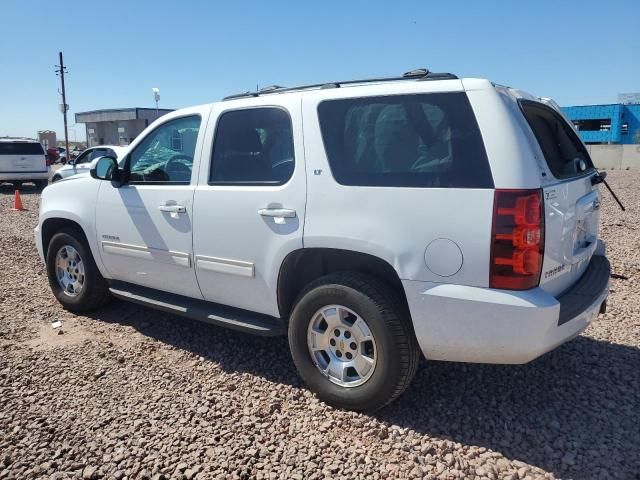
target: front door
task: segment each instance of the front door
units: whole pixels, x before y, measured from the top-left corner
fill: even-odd
[[[269,98],[264,99],[265,106],[241,109],[230,107],[223,103],[216,106],[212,113],[202,157],[203,161],[194,200],[194,251],[198,281],[205,300],[242,308],[274,316],[278,315],[276,296],[279,267],[288,253],[302,247],[302,235],[305,212],[306,183],[301,125],[300,96],[291,96],[274,106]]]
[[[206,113],[195,110],[192,115],[171,118],[159,125],[134,146],[125,161],[125,185],[115,189],[109,182],[102,182],[96,208],[96,227],[101,257],[112,278],[148,287],[196,298],[202,298],[196,280],[192,255],[192,222],[195,175],[192,184],[192,173],[197,165],[200,148],[200,128]]]

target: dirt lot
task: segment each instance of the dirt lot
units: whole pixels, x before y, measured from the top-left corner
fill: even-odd
[[[51,294],[31,236],[37,220],[39,194],[26,188],[22,198],[30,212],[8,212],[13,192],[7,185],[0,190],[0,479],[59,478],[197,479],[212,478],[484,478],[492,479],[567,478],[640,479],[640,173],[614,171],[608,177],[629,209],[622,214],[604,192],[602,234],[607,241],[614,274],[608,312],[579,338],[525,366],[498,366],[423,362],[412,386],[399,400],[374,416],[338,411],[318,402],[301,384],[290,359],[286,339],[264,339],[236,333],[116,301],[92,316],[77,316],[61,310]],[[50,327],[56,318],[63,322],[62,335]]]

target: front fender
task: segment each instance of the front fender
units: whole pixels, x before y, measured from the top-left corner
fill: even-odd
[[[41,201],[39,220],[36,234],[40,236],[40,241],[42,245],[42,253],[45,257],[47,246],[43,235],[47,230],[46,223],[51,220],[64,220],[75,223],[84,233],[95,262],[100,272],[106,278],[110,278],[99,254],[99,247],[96,236],[95,216],[97,196],[101,183],[87,176],[85,177],[74,177],[68,181],[56,182],[43,190]]]

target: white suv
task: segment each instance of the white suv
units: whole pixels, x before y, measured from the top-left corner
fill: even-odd
[[[524,364],[581,333],[606,305],[610,268],[598,235],[600,197],[597,186],[604,178],[595,170],[583,144],[558,111],[533,96],[480,79],[466,79],[419,70],[398,78],[340,82],[296,88],[274,87],[261,92],[237,95],[216,103],[175,111],[156,120],[132,144],[121,167],[109,156],[94,160],[90,175],[77,175],[44,190],[35,237],[40,255],[46,262],[52,292],[67,309],[80,312],[100,307],[112,296],[207,322],[262,335],[288,334],[292,356],[301,376],[323,401],[341,407],[366,411],[378,409],[397,397],[411,382],[421,353],[429,360]]]
[[[20,188],[24,182],[32,182],[39,188],[44,188],[48,183],[50,172],[50,168],[47,161],[43,147],[38,141],[25,139],[0,138],[0,183],[9,182],[13,184],[16,188]]]

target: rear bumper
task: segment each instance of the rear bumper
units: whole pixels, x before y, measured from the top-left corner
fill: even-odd
[[[47,180],[50,175],[50,167],[47,167],[46,171],[20,172],[0,172],[0,181],[19,181],[42,180]]]
[[[423,354],[427,359],[465,362],[513,364],[526,363],[553,349],[580,334],[597,316],[609,290],[610,264],[605,256],[594,256],[581,279],[568,291],[557,299],[540,288],[523,291],[510,291],[466,286],[410,281],[403,281],[415,332]]]

